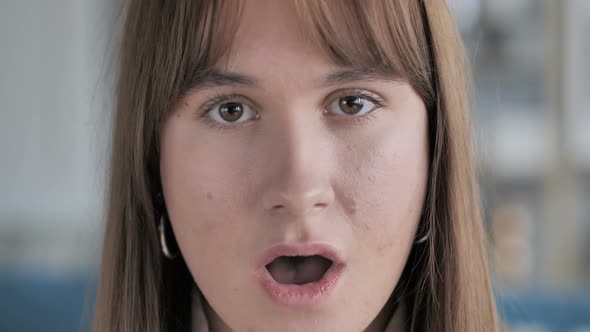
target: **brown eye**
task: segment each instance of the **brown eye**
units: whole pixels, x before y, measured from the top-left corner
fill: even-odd
[[[234,122],[240,119],[244,111],[243,110],[243,105],[240,103],[233,102],[229,102],[227,103],[221,104],[219,109],[219,113],[222,119],[228,122]]]
[[[252,120],[257,118],[257,113],[250,107],[246,104],[241,102],[230,101],[228,102],[223,102],[216,105],[209,109],[205,114],[214,121],[221,124],[235,124]]]
[[[329,104],[328,108],[331,112],[336,113],[352,116],[358,117],[363,115],[366,113],[371,111],[377,107],[376,103],[367,99],[367,98],[360,96],[350,95],[337,98]]]
[[[355,96],[345,96],[347,97],[342,97],[337,101],[339,101],[340,109],[345,113],[351,115],[353,115],[357,113],[363,108],[364,104],[364,100]]]

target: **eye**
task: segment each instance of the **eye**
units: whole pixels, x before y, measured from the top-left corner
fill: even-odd
[[[327,108],[330,112],[338,114],[359,117],[374,110],[382,105],[378,97],[370,95],[364,92],[359,93],[341,96],[330,102]]]
[[[208,108],[204,115],[208,117],[210,120],[220,124],[235,124],[249,121],[257,118],[257,113],[248,105],[239,101],[221,101]]]

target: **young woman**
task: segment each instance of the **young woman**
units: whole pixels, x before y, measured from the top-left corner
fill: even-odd
[[[465,64],[461,42],[445,0],[278,1],[274,0],[218,1],[159,1],[131,0],[127,6],[119,75],[108,198],[108,210],[100,282],[95,308],[95,332],[134,331],[497,331],[496,311],[490,285],[470,143]]]

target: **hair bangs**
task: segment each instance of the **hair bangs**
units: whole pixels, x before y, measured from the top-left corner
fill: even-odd
[[[408,81],[415,88],[429,109],[434,103],[434,86],[432,76],[432,62],[427,33],[424,11],[420,1],[349,0],[345,1],[329,0],[320,0],[314,1],[296,0],[297,11],[305,31],[313,43],[338,65],[374,69],[386,75],[397,76]]]
[[[162,17],[163,25],[159,30],[162,34],[160,41],[160,54],[155,57],[161,62],[160,66],[155,66],[154,75],[166,75],[165,79],[170,79],[172,89],[170,97],[176,99],[190,88],[192,81],[213,68],[219,60],[229,53],[239,24],[239,18],[242,6],[240,0],[198,1],[185,0],[181,1],[166,2]],[[166,7],[170,8],[166,12]]]

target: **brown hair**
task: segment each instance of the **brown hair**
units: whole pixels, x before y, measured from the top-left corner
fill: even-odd
[[[426,243],[414,246],[396,290],[402,292],[409,305],[410,331],[497,331],[498,325],[487,265],[486,243],[482,225],[469,130],[467,68],[460,36],[444,0],[350,0],[334,3],[330,0],[297,1],[297,10],[304,28],[312,40],[337,64],[367,68],[385,73],[396,72],[409,81],[425,103],[428,109],[431,156],[430,174],[420,234],[430,234]],[[186,331],[190,329],[190,290],[195,284],[182,258],[168,261],[161,254],[157,237],[155,195],[160,189],[159,158],[159,134],[166,114],[187,89],[190,78],[206,72],[228,51],[239,20],[240,8],[236,2],[203,0],[151,1],[129,0],[122,43],[114,120],[106,221],[100,278],[95,307],[94,332],[133,331]]]

